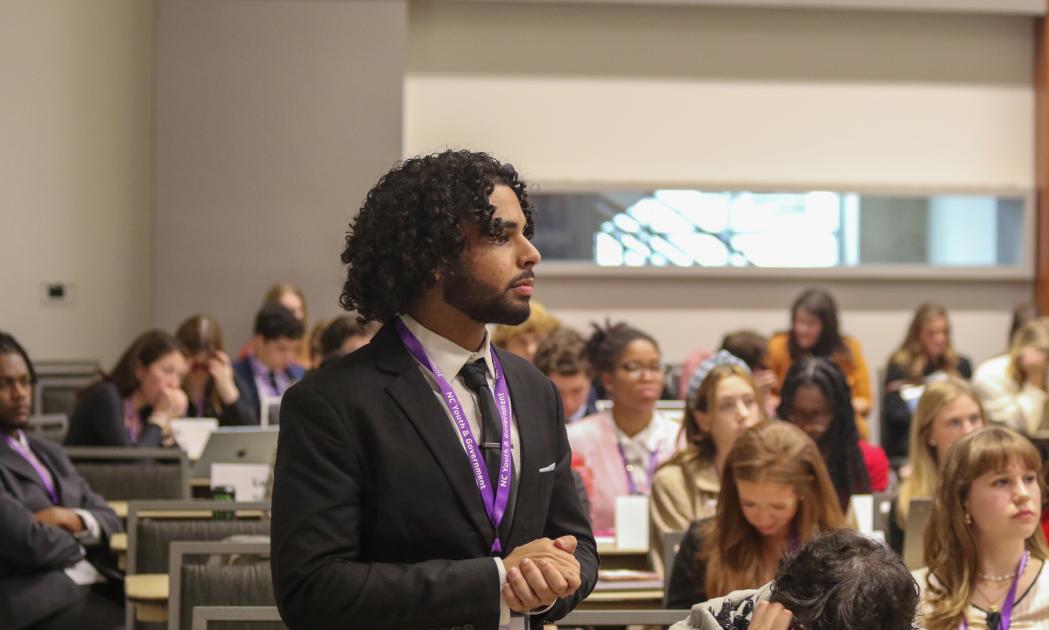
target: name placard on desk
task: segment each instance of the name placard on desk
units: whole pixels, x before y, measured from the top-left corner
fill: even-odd
[[[236,501],[259,501],[264,499],[272,467],[266,464],[217,463],[211,465],[211,483],[212,487],[228,486],[234,488]]]

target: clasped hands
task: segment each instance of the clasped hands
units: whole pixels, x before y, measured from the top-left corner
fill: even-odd
[[[84,524],[82,519],[76,512],[71,509],[57,506],[53,506],[34,513],[32,519],[41,524],[60,528],[65,530],[72,534],[77,534],[84,530]]]
[[[523,612],[550,605],[558,599],[572,594],[580,587],[580,565],[574,554],[577,542],[574,536],[567,535],[556,539],[541,538],[516,548],[503,561],[507,579],[501,593],[512,611]]]

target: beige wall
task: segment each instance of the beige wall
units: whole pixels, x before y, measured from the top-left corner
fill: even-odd
[[[673,184],[754,187],[861,187],[868,190],[995,189],[1027,193],[1033,188],[1033,26],[1030,18],[937,14],[753,10],[700,7],[551,5],[547,3],[462,3],[414,2],[411,15],[409,69],[405,82],[405,155],[458,146],[489,150],[515,163],[540,188]],[[1030,280],[881,280],[843,275],[834,279],[756,274],[651,276],[575,274],[540,263],[536,296],[568,323],[585,330],[591,321],[624,318],[656,335],[668,360],[679,361],[694,349],[716,347],[725,332],[745,327],[768,333],[786,328],[790,301],[806,286],[825,285],[840,299],[843,330],[859,338],[875,375],[903,336],[915,307],[924,300],[940,301],[951,310],[957,348],[979,362],[1003,349],[1012,304],[1033,298]]]
[[[227,345],[234,350],[250,335],[254,313],[267,287],[278,280],[296,283],[305,290],[312,317],[335,314],[341,279],[339,256],[348,222],[374,182],[399,156],[406,5],[398,1],[158,0],[157,101],[154,303],[157,323],[173,328],[186,315],[201,311],[217,316],[226,330]]]
[[[534,180],[545,184],[614,182],[818,186],[997,188],[1027,190],[1033,185],[1033,22],[1027,17],[649,6],[595,6],[505,3],[493,4],[430,2],[411,5],[409,70],[405,84],[405,154],[428,152],[447,145],[482,147],[513,160]]]
[[[134,332],[150,325],[150,232],[152,91],[152,3],[137,0],[7,0],[0,7],[0,75],[3,79],[3,96],[0,100],[0,212],[4,235],[0,256],[1,270],[0,327],[18,336],[34,358],[94,358],[111,363]],[[73,284],[73,303],[60,306],[43,305],[41,283],[55,281]]]

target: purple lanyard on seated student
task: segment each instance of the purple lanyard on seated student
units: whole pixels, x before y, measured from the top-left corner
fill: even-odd
[[[629,494],[633,495],[650,493],[652,481],[657,464],[659,451],[658,448],[650,454],[647,470],[647,480],[649,492],[644,493],[640,492],[633,477],[633,466],[629,464],[622,443],[617,441],[617,445],[628,483]]]
[[[987,619],[988,630],[1009,630],[1011,625],[1011,621],[1014,602],[1018,585],[1026,569],[1030,555],[1029,551],[1025,551],[1022,556],[1019,563],[1011,586],[1004,601],[1000,615],[994,612],[989,613]],[[969,630],[969,626],[967,620],[963,620],[959,630]],[[998,619],[994,619],[997,615]]]
[[[458,397],[440,370],[429,360],[422,345],[399,318],[396,323],[397,332],[409,353],[433,375],[443,400],[450,412],[463,441],[467,457],[488,518],[496,533],[491,546],[491,554],[498,554],[503,551],[498,532],[509,501],[512,461],[511,413],[509,407],[509,393],[504,374],[497,356],[493,351],[491,356],[495,374],[494,396],[502,425],[502,437],[500,451],[500,472],[498,488],[493,492],[486,465],[479,455],[479,445],[475,439]]]
[[[10,436],[6,436],[6,439],[11,448],[14,450],[30,464],[39,477],[46,490],[53,505],[58,505],[59,501],[56,488],[54,484],[53,478],[50,473],[36,457],[29,451],[17,440]]]

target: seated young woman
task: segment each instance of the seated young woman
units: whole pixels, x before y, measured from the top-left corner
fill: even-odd
[[[624,323],[596,327],[587,344],[586,354],[612,402],[612,410],[591,415],[569,425],[567,431],[573,454],[573,466],[580,469],[580,476],[593,480],[590,497],[591,526],[596,533],[610,533],[614,527],[615,498],[620,496],[649,494],[656,468],[671,457],[677,449],[679,424],[655,410],[655,406],[662,392],[665,370],[658,345],[650,335]]]
[[[1042,461],[1037,449],[1019,433],[996,425],[963,437],[947,452],[924,541],[924,559],[927,567],[913,573],[922,593],[917,622],[927,630],[985,629],[992,630],[1022,630],[1049,627],[1049,573],[1044,566],[1049,550],[1039,525],[1039,514],[1046,488],[1041,473]]]
[[[671,569],[665,601],[666,608],[689,608],[695,604],[736,590],[761,586],[774,577],[778,563],[787,551],[797,548],[819,533],[844,527],[845,523],[836,492],[817,446],[803,431],[788,423],[776,420],[763,422],[743,432],[736,441],[726,460],[715,518],[693,522],[684,539]]]
[[[788,331],[776,334],[770,339],[767,358],[768,366],[776,375],[777,385],[774,393],[780,394],[788,372],[793,364],[804,357],[812,356],[826,358],[835,363],[845,376],[852,396],[852,405],[856,414],[856,422],[860,437],[867,438],[869,434],[869,426],[866,418],[871,408],[872,399],[869,368],[860,344],[856,339],[840,332],[838,308],[832,295],[823,289],[812,288],[804,291],[795,300],[790,310],[791,326]]]
[[[687,395],[684,429],[687,445],[658,469],[653,480],[650,504],[650,559],[657,572],[663,572],[662,539],[665,533],[685,531],[694,520],[714,516],[722,474],[728,454],[739,435],[748,428],[765,419],[762,402],[749,370],[741,360],[723,350],[697,367],[700,385]]]
[[[225,352],[221,327],[215,319],[205,315],[195,315],[184,321],[178,328],[175,335],[189,358],[189,367],[182,385],[188,399],[187,416],[216,418],[222,426],[255,425],[259,423],[253,408],[239,395],[243,385],[237,383],[238,378],[234,373],[231,360]]]
[[[903,342],[891,356],[886,370],[881,409],[885,433],[882,437],[882,444],[889,458],[901,458],[907,456],[913,405],[909,405],[900,394],[906,385],[921,385],[949,376],[959,377],[968,380],[972,375],[972,368],[968,358],[956,352],[951,341],[950,324],[946,308],[938,304],[924,303],[916,311]]]
[[[983,410],[970,387],[965,381],[952,377],[947,380],[935,382],[927,386],[918,403],[911,426],[910,453],[908,462],[909,474],[901,483],[897,496],[891,504],[886,542],[898,553],[902,554],[904,533],[911,499],[918,497],[930,497],[934,495],[940,480],[940,464],[945,460],[948,449],[961,438],[983,427],[984,423]]]
[[[180,385],[187,371],[185,355],[177,339],[164,331],[152,330],[139,336],[125,351],[112,370],[82,392],[71,416],[65,442],[69,446],[130,446],[153,447],[173,444],[169,421],[186,415],[188,400]]]
[[[1025,434],[1030,434],[1043,427],[1046,420],[1046,408],[1049,399],[1049,318],[1040,318],[1026,322],[1016,333],[1009,353],[987,360],[978,367],[973,376],[972,383],[974,390],[981,400],[988,420],[1006,425]]]
[[[836,365],[824,358],[806,357],[793,364],[784,382],[778,416],[802,429],[817,443],[840,499],[840,507],[847,511],[851,495],[883,491],[889,486],[889,464],[884,452],[878,447],[860,440],[857,434],[851,395],[843,374]]]

